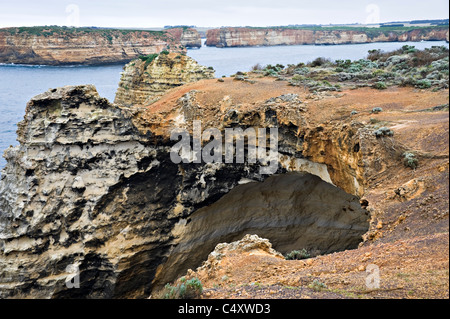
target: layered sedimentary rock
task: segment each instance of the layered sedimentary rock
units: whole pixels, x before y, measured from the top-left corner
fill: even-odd
[[[181,44],[187,48],[200,48],[201,46],[201,37],[199,33],[196,29],[190,28],[173,28],[171,29],[167,29],[167,32],[173,35],[175,38],[180,39]]]
[[[314,30],[300,29],[278,28],[222,28],[207,30],[206,46],[227,47],[254,46],[292,45],[305,44],[342,44],[401,41],[444,40],[448,41],[449,33],[448,29],[443,28],[439,28],[428,30],[412,30],[404,32],[386,32],[382,30],[378,31],[371,30],[370,33],[362,31],[344,30]]]
[[[158,53],[166,49],[176,52],[186,52],[182,42],[186,42],[184,38],[182,29],[173,31],[173,33],[162,31],[143,31],[115,30],[107,29],[34,27],[35,28],[12,28],[0,29],[0,63],[31,64],[59,65],[76,64],[91,65],[113,63],[124,63],[143,55]]]
[[[111,297],[147,297],[153,289],[173,280],[189,267],[198,267],[219,242],[241,239],[248,231],[275,242],[274,248],[284,253],[300,244],[320,253],[355,248],[368,228],[368,214],[359,204],[359,197],[363,191],[365,166],[362,162],[365,152],[372,152],[379,141],[362,126],[338,123],[319,130],[309,126],[307,118],[308,110],[295,93],[253,103],[251,108],[240,108],[223,102],[220,108],[204,103],[200,92],[179,90],[177,100],[170,96],[146,108],[130,108],[114,105],[99,96],[93,86],[76,86],[54,89],[35,97],[28,103],[24,120],[19,125],[18,134],[19,146],[8,149],[5,154],[8,163],[2,173],[0,188],[0,296],[4,298],[29,296],[47,298],[74,297],[98,298]],[[205,127],[216,127],[221,131],[228,127],[257,127],[261,128],[278,127],[280,143],[276,169],[272,174],[261,174],[260,168],[268,163],[216,163],[172,162],[170,152],[175,142],[170,140],[171,130],[179,127],[192,130],[193,120],[202,120]],[[75,266],[78,271],[80,288],[65,284]],[[321,145],[326,147],[330,163],[325,165]],[[315,163],[304,156],[304,151],[318,158]],[[319,144],[309,139],[320,138]]]
[[[170,89],[184,84],[201,80],[214,78],[214,70],[198,64],[194,59],[182,54],[172,53],[168,54],[162,54],[144,59],[140,59],[134,60],[126,65],[122,73],[115,99],[115,103],[127,106],[139,104],[148,104],[160,98],[164,93]]]

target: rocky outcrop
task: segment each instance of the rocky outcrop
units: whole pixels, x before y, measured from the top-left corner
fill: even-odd
[[[164,93],[170,89],[184,84],[201,80],[214,78],[214,70],[198,64],[194,59],[182,54],[170,53],[150,56],[145,58],[135,60],[127,64],[124,68],[114,102],[122,105],[129,106],[139,104],[149,104],[160,98]]]
[[[306,44],[313,44],[317,45],[324,44],[346,44],[361,43],[407,41],[438,40],[442,41],[448,39],[448,28],[418,29],[402,32],[388,32],[381,30],[360,31],[348,30],[316,30],[300,29],[278,28],[221,28],[207,30],[206,46],[227,47],[255,46],[293,45]]]
[[[378,141],[373,135],[364,138],[365,129],[357,125],[343,127],[341,122],[319,130],[309,126],[307,118],[308,109],[295,94],[278,96],[255,103],[248,109],[225,104],[219,109],[203,101],[201,93],[179,88],[179,99],[161,100],[146,108],[129,108],[112,104],[99,96],[93,86],[76,86],[54,89],[35,97],[28,103],[24,120],[19,125],[18,134],[19,146],[10,148],[4,153],[8,162],[2,173],[0,188],[0,292],[1,298],[30,296],[45,298],[81,297],[92,298],[147,297],[153,289],[173,280],[188,269],[198,267],[218,243],[240,239],[248,232],[270,239],[276,249],[283,253],[300,245],[319,253],[355,248],[368,228],[368,214],[359,204],[359,195],[363,192],[364,154],[354,148],[355,143],[359,143],[362,150],[373,150]],[[265,163],[212,163],[198,164],[191,161],[174,164],[169,153],[174,142],[169,139],[172,128],[180,127],[190,129],[195,119],[202,119],[204,124],[221,130],[234,126],[267,128],[278,125],[280,141],[276,172],[262,175],[260,168]],[[316,137],[320,132],[321,144],[314,149],[308,146],[308,153],[318,158],[316,164],[303,155],[306,145],[316,145],[310,138]],[[78,271],[80,286],[76,289],[66,283],[74,266]],[[330,154],[329,164],[324,164],[323,148]],[[334,156],[340,152],[346,152],[346,156]],[[340,173],[328,173],[340,169]]]
[[[56,65],[78,64],[89,65],[129,62],[141,55],[146,55],[160,52],[166,49],[176,52],[186,52],[182,42],[182,32],[179,39],[167,31],[137,31],[104,29],[76,28],[33,27],[31,28],[12,28],[0,29],[0,63],[31,64]]]
[[[180,40],[181,44],[187,48],[200,48],[202,44],[201,43],[201,37],[199,33],[196,29],[190,28],[173,28],[171,29],[166,29],[166,31],[174,36],[175,38]]]

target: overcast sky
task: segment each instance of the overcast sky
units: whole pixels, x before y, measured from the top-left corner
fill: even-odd
[[[267,26],[297,24],[325,24],[383,22],[425,19],[441,19],[448,18],[449,0],[261,0],[159,0],[155,1],[133,0],[120,1],[116,0],[41,0],[37,1],[11,0],[0,0],[0,27],[44,25],[60,25],[143,28],[148,27],[161,27],[165,25],[190,25],[216,27],[225,26]]]

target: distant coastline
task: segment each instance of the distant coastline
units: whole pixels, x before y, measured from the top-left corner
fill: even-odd
[[[217,29],[211,29],[207,31],[207,36],[206,45],[222,48],[229,47],[262,46],[289,45],[327,45],[350,44],[373,43],[377,42],[438,41],[449,41],[449,25],[420,27],[406,27],[402,26],[382,27],[378,28],[356,27],[275,27],[267,28],[245,27],[228,27]]]

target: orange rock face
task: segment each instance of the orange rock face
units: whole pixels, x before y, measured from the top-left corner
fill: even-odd
[[[338,44],[363,43],[393,41],[410,41],[433,40],[448,40],[448,29],[434,29],[425,31],[418,29],[399,34],[392,32],[384,32],[381,30],[374,36],[373,34],[369,35],[362,31],[340,31],[330,30],[318,31],[302,29],[272,28],[222,28],[220,29],[212,29],[207,31],[207,38],[206,45],[211,46],[224,47],[247,46],[297,45],[300,44]]]
[[[196,29],[190,28],[171,28],[173,29],[168,29],[167,32],[171,34],[177,39],[179,39],[182,45],[189,48],[200,48],[201,46],[201,39],[200,35]]]
[[[88,65],[127,62],[141,55],[146,55],[160,52],[165,49],[177,52],[185,52],[185,48],[181,43],[181,39],[167,32],[137,31],[94,29],[47,29],[43,28],[36,30],[13,28],[0,29],[0,63],[33,64],[59,65],[72,64],[83,64]]]

